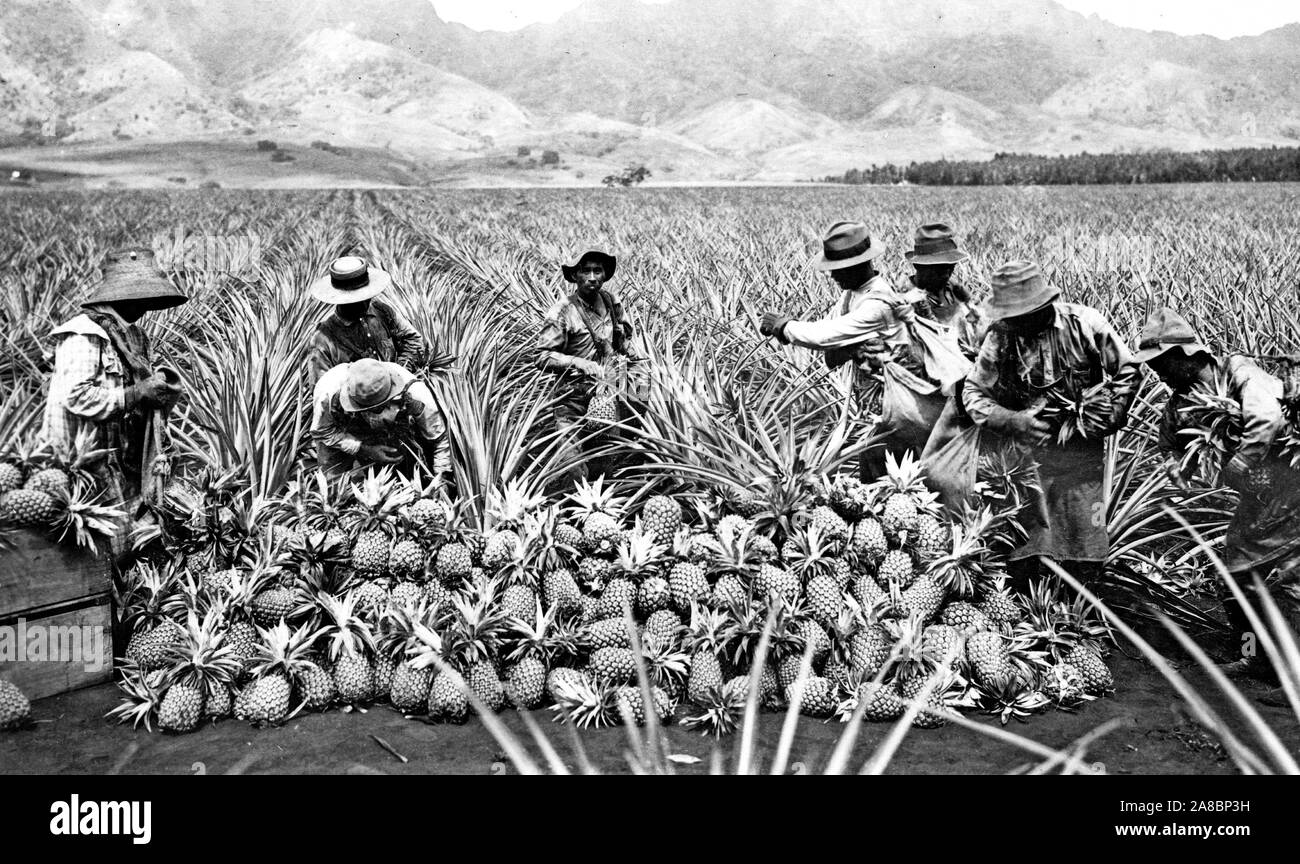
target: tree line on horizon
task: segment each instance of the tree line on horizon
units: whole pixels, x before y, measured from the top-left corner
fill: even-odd
[[[904,182],[921,185],[1053,185],[1281,181],[1300,181],[1300,147],[1270,147],[1179,152],[1162,150],[1136,153],[1078,154],[1051,156],[999,152],[987,161],[946,160],[913,162],[905,166],[891,164],[851,169],[841,175],[823,177],[823,182],[863,185],[897,184]]]

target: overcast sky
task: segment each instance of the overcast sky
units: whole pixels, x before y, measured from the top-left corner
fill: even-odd
[[[1186,35],[1205,33],[1223,38],[1257,34],[1291,22],[1300,21],[1300,6],[1293,0],[1057,0],[1067,7],[1085,13],[1095,13],[1117,24],[1150,30],[1159,29]],[[579,5],[584,0],[431,0],[441,17],[478,29],[512,30],[540,21],[553,21],[568,10]],[[642,2],[664,2],[664,0],[642,0]]]

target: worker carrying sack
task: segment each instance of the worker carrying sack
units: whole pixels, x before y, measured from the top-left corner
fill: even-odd
[[[937,384],[925,380],[893,361],[884,363],[882,370],[883,383],[882,412],[876,433],[906,445],[918,453],[922,451],[946,403],[946,398]]]
[[[961,351],[955,339],[951,338],[949,329],[931,320],[918,317],[907,326],[915,351],[919,356],[927,377],[938,384],[944,395],[952,395],[956,384],[964,380],[972,365]]]

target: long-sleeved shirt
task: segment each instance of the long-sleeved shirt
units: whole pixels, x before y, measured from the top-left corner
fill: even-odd
[[[1285,426],[1285,417],[1281,403],[1282,383],[1247,357],[1233,356],[1227,359],[1224,367],[1227,377],[1228,391],[1241,407],[1242,421],[1242,433],[1235,453],[1249,466],[1259,465],[1268,457],[1275,437]],[[1184,426],[1178,415],[1186,391],[1175,391],[1165,405],[1159,430],[1161,448],[1168,451],[1182,452],[1186,441],[1176,433]]]
[[[964,355],[973,360],[976,356],[990,325],[988,316],[979,305],[958,300],[951,289],[946,289],[937,302],[924,290],[916,287],[912,281],[913,288],[904,295],[912,301],[920,317],[928,318],[951,329],[956,337],[958,346]]]
[[[881,275],[877,275],[861,286],[843,292],[838,307],[838,313],[816,321],[791,321],[786,324],[781,335],[790,343],[811,349],[825,351],[853,346],[866,342],[879,342],[888,347],[902,347],[911,345],[904,324],[898,318],[895,309],[906,302]]]
[[[87,430],[95,448],[114,446],[103,424],[119,419],[131,407],[126,370],[109,340],[108,334],[87,315],[83,314],[52,330],[51,337],[58,340],[55,350],[54,371],[50,382],[40,435],[43,440],[66,452],[72,449],[79,435]]]
[[[1062,381],[1067,392],[1077,394],[1110,376],[1111,418],[1118,423],[1126,417],[1140,379],[1139,368],[1129,349],[1100,312],[1085,306],[1068,303],[1054,303],[1055,321],[1041,333],[1030,337],[1017,336],[1000,327],[992,327],[985,339],[963,391],[965,408],[973,420],[981,425],[1029,407],[1037,393],[1049,385]]]
[[[318,326],[313,336],[310,361],[313,380],[317,380],[329,370],[342,363],[350,363],[365,358],[395,363],[413,371],[428,359],[424,337],[392,306],[376,298],[371,300],[366,313],[357,321],[349,321],[341,317],[336,310]]]
[[[345,363],[334,367],[325,373],[314,387],[312,436],[318,443],[349,455],[356,455],[362,444],[396,444],[408,435],[434,447],[433,472],[438,476],[450,470],[450,448],[444,420],[427,385],[408,370],[394,363],[385,363],[402,395],[398,397],[401,403],[397,418],[390,424],[372,426],[364,412],[353,414],[344,410],[339,397],[345,385],[350,364]]]

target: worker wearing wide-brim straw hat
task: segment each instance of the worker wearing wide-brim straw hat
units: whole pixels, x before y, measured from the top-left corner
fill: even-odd
[[[1253,575],[1257,575],[1273,588],[1279,606],[1290,619],[1293,629],[1300,625],[1300,597],[1295,588],[1300,571],[1300,475],[1275,443],[1286,425],[1282,382],[1246,356],[1216,357],[1184,318],[1171,309],[1158,309],[1148,319],[1140,333],[1135,359],[1148,365],[1172,391],[1163,411],[1159,428],[1160,449],[1180,457],[1168,467],[1176,482],[1187,483],[1198,474],[1195,457],[1184,455],[1188,438],[1179,433],[1191,423],[1181,413],[1195,387],[1232,399],[1241,411],[1241,432],[1216,479],[1241,495],[1224,540],[1223,561],[1248,597],[1253,596]],[[1220,593],[1235,633],[1229,641],[1242,670],[1266,678],[1275,676],[1261,650],[1254,658],[1239,656],[1243,637],[1253,629],[1247,616],[1225,586]]]
[[[96,469],[115,504],[129,502],[138,497],[154,451],[150,433],[151,423],[171,409],[182,396],[182,385],[174,370],[156,368],[149,339],[137,323],[144,314],[181,305],[189,299],[166,278],[149,248],[136,247],[110,253],[101,279],[82,304],[83,312],[52,330],[54,369],[48,391],[40,437],[57,450],[69,455],[79,444],[109,453]]]
[[[985,308],[993,322],[963,390],[965,408],[973,421],[1030,449],[1038,465],[1042,488],[1041,505],[1027,513],[1029,539],[1011,554],[1012,562],[1022,562],[1012,573],[1022,582],[1035,574],[1039,557],[1050,557],[1085,578],[1096,575],[1110,548],[1105,526],[1104,439],[1124,426],[1141,375],[1135,358],[1101,313],[1088,307],[1061,301],[1060,292],[1032,261],[1017,260],[1001,265],[992,276],[992,294]],[[1076,398],[1108,378],[1110,384],[1098,392],[1095,415],[1103,418],[1083,436],[1072,436],[1062,445],[1055,429],[1039,415],[1048,389]]]
[[[853,390],[857,397],[875,391],[876,370],[886,363],[896,363],[914,375],[924,375],[923,365],[914,350],[906,324],[915,317],[915,310],[876,268],[875,264],[885,250],[883,242],[862,222],[844,221],[833,224],[823,236],[820,253],[813,258],[812,269],[828,273],[842,292],[834,314],[817,321],[797,320],[785,312],[764,312],[760,324],[760,333],[776,337],[781,342],[823,352],[829,368],[838,368],[848,361],[854,364]],[[929,428],[900,431],[865,453],[860,463],[860,473],[868,480],[884,472],[886,451],[900,454],[909,448],[919,454],[929,434]],[[863,411],[872,411],[875,406],[863,405]],[[941,396],[935,414],[943,404]]]
[[[311,434],[316,443],[318,467],[333,478],[358,470],[394,464],[403,474],[411,474],[421,467],[438,483],[446,482],[450,466],[450,450],[445,421],[427,384],[399,364],[364,358],[355,362],[340,364],[327,371],[315,385]]]
[[[318,326],[312,340],[310,366],[314,381],[336,365],[367,358],[396,363],[412,371],[418,371],[429,358],[425,339],[392,304],[379,296],[389,290],[393,283],[390,275],[357,255],[340,257],[332,262],[326,273],[312,284],[310,291],[314,298],[333,307],[332,311]]]

